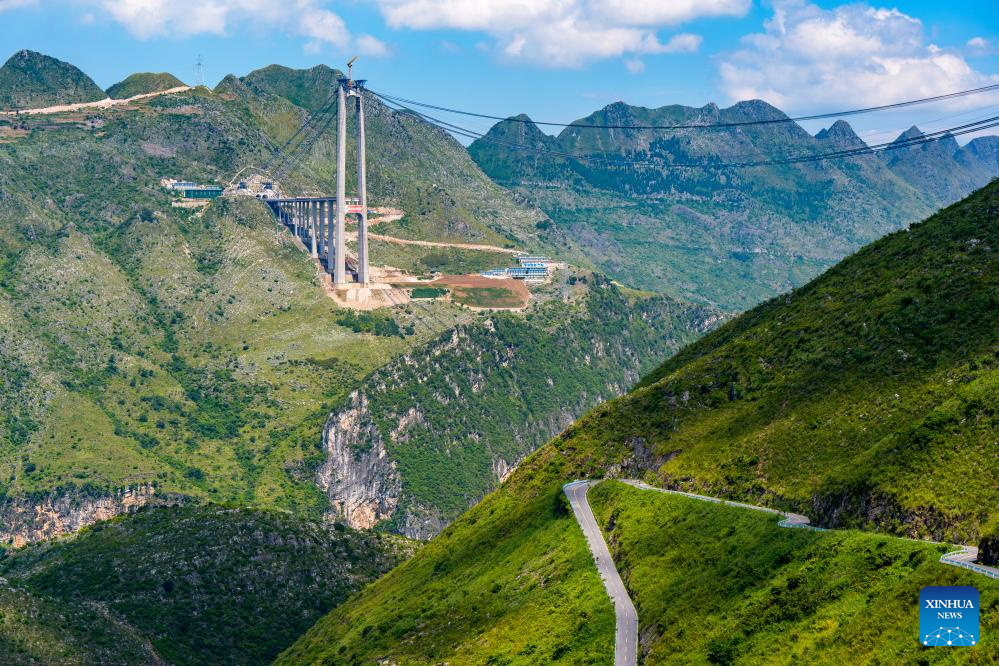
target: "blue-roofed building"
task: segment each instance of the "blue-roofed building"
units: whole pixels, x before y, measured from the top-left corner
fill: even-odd
[[[543,256],[517,256],[519,266],[484,271],[480,274],[485,277],[498,278],[510,278],[534,282],[544,281],[548,277],[549,259]]]

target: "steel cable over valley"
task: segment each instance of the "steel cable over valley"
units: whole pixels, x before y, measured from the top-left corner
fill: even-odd
[[[405,112],[447,131],[470,139],[483,141],[516,149],[594,164],[625,167],[638,167],[662,169],[725,169],[789,165],[869,155],[930,143],[948,135],[957,136],[999,127],[999,115],[928,133],[908,139],[899,139],[889,142],[824,153],[815,153],[776,159],[757,159],[747,158],[741,161],[725,162],[672,163],[643,160],[612,159],[582,155],[532,146],[490,137],[485,134],[441,120],[379,96],[381,100],[395,110]]]
[[[992,92],[999,91],[999,84],[992,84],[982,87],[884,105],[802,116],[705,124],[643,125],[592,124],[576,122],[569,123],[545,121],[536,121],[526,118],[496,116],[429,104],[389,94],[369,90],[384,100],[391,100],[399,104],[416,106],[463,115],[499,121],[557,127],[566,127],[586,129],[655,130],[670,131],[684,129],[721,129],[757,125],[764,125],[826,119],[858,115],[907,107]]]

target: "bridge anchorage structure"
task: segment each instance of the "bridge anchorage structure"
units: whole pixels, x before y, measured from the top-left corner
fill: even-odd
[[[369,282],[368,237],[368,213],[366,181],[364,95],[365,81],[348,78],[337,79],[336,197],[301,197],[275,198],[266,200],[279,220],[310,248],[311,257],[322,259],[335,287],[350,284],[347,276],[349,268],[357,284],[365,287]],[[356,98],[357,128],[357,198],[347,199],[346,194],[346,178],[347,98]],[[355,213],[358,217],[358,242],[356,262],[349,266],[345,242],[345,217]]]

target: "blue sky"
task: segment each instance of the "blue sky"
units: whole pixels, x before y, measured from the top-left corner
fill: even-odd
[[[881,104],[999,82],[999,16],[993,2],[902,1],[890,4],[787,0],[347,0],[0,0],[0,59],[27,47],[74,63],[105,87],[136,71],[169,71],[191,83],[197,54],[203,55],[206,84],[213,85],[227,73],[243,74],[272,62],[300,68],[323,62],[339,67],[351,54],[363,54],[356,70],[375,90],[501,116],[524,112],[540,120],[571,121],[618,99],[642,106],[724,104],[758,96],[793,114]],[[999,94],[849,120],[868,141],[886,140],[913,123],[932,130],[999,113]],[[459,123],[483,132],[490,122],[464,118]]]

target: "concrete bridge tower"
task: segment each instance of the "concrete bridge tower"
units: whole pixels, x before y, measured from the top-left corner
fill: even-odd
[[[365,122],[363,97],[365,81],[356,81],[350,77],[337,80],[337,98],[338,120],[337,144],[336,199],[336,219],[333,245],[336,249],[333,284],[346,284],[346,268],[344,247],[345,235],[345,216],[349,213],[358,215],[358,251],[357,282],[363,285],[369,282],[368,259],[366,170],[366,155]],[[346,97],[355,97],[357,114],[357,182],[358,202],[354,205],[348,205],[346,199]],[[348,64],[348,70],[352,69],[354,58]]]

